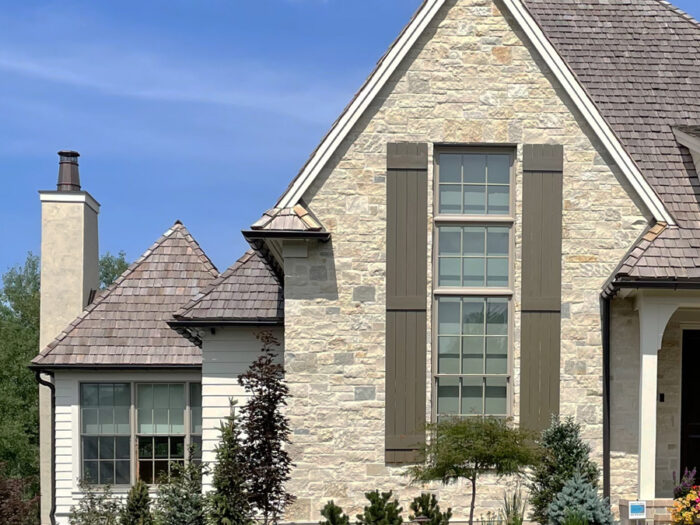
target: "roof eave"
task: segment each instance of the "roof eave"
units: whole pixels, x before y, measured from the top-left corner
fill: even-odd
[[[41,364],[33,363],[27,366],[30,370],[37,371],[66,370],[76,369],[77,370],[144,370],[144,371],[157,369],[158,370],[196,370],[201,369],[202,365],[198,364],[184,365],[186,364],[151,364],[147,365],[115,364],[107,364],[103,365],[95,364]]]
[[[216,318],[212,319],[206,318],[187,319],[183,318],[178,318],[167,321],[171,327],[206,327],[229,326],[281,326],[285,323],[283,318],[248,318],[244,319],[222,318]]]
[[[329,241],[331,237],[331,233],[327,231],[306,231],[284,230],[243,230],[242,233],[247,241],[258,240],[274,240],[272,239],[289,240],[317,240],[323,242]]]

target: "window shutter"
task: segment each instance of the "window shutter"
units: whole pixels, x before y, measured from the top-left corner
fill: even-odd
[[[560,366],[561,278],[562,240],[562,203],[563,147],[559,145],[525,145],[523,152],[523,201],[521,343],[521,425],[537,432],[548,427],[552,414],[559,414]]]
[[[407,143],[389,143],[387,147],[387,233],[386,256],[386,397],[385,430],[387,463],[405,463],[417,460],[419,451],[425,441],[426,385],[426,315],[427,293],[427,181],[428,151],[427,144]]]

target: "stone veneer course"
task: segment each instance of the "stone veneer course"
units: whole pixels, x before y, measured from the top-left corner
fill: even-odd
[[[582,423],[584,436],[593,446],[595,459],[602,463],[602,359],[599,300],[602,285],[647,223],[624,179],[555,81],[515,27],[492,0],[448,0],[388,83],[303,197],[332,235],[331,243],[310,245],[308,258],[285,258],[285,359],[292,396],[288,409],[294,431],[292,453],[296,466],[288,489],[299,498],[288,513],[287,520],[318,521],[320,508],[331,497],[353,515],[363,506],[363,492],[375,489],[396,491],[405,509],[422,487],[410,487],[401,467],[387,467],[384,462],[385,248],[386,142],[417,141],[433,144],[517,144],[520,162],[523,143],[560,143],[565,147],[563,237],[561,411]],[[513,360],[513,415],[517,421],[519,406],[519,327],[521,199],[522,170],[516,165],[516,202],[512,352]],[[468,511],[468,485],[426,487],[437,492],[443,507],[453,506],[455,519],[465,519]],[[479,485],[477,515],[500,506],[504,484],[489,476]],[[433,174],[432,162],[429,170],[430,188]],[[432,242],[432,221],[428,234]]]

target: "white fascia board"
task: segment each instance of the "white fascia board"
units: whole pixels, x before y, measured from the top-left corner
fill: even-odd
[[[510,13],[540,54],[628,180],[634,190],[657,221],[673,225],[675,221],[658,196],[644,178],[639,169],[579,82],[520,0],[503,0]],[[354,101],[342,115],[292,185],[279,200],[278,207],[291,207],[298,202],[334,152],[390,77],[443,4],[445,0],[428,0],[389,53]]]
[[[57,191],[39,191],[40,199],[41,202],[53,202],[76,203],[83,203],[87,205],[97,213],[99,213],[100,205],[88,192],[82,191],[73,192]]]
[[[279,200],[278,207],[289,207],[295,205],[302,197],[332,155],[394,72],[446,0],[427,0],[420,10],[395,44],[384,58],[381,64],[369,79],[364,87],[349,107],[345,111],[319,146],[317,150],[292,185]]]
[[[617,136],[602,116],[597,108],[568,66],[520,0],[502,0],[510,13],[540,54],[602,143],[626,177],[631,185],[657,221],[665,222],[670,225],[676,224],[673,218],[624,148]]]
[[[700,138],[688,134],[678,129],[674,129],[674,133],[676,138],[679,143],[689,149],[695,165],[697,173],[700,173]]]

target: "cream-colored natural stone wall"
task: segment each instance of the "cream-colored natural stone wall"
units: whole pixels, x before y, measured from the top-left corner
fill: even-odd
[[[396,141],[429,142],[431,159],[435,143],[478,144],[517,144],[519,161],[524,143],[557,143],[565,145],[562,318],[561,411],[582,423],[584,436],[593,446],[595,459],[602,463],[602,358],[599,301],[602,285],[647,223],[618,171],[539,59],[491,0],[449,0],[303,198],[333,235],[330,244],[310,244],[308,258],[285,258],[285,359],[292,396],[288,409],[294,431],[292,452],[296,465],[289,488],[298,498],[287,519],[302,521],[318,520],[320,507],[331,498],[354,514],[363,505],[363,491],[395,489],[405,507],[420,487],[409,487],[401,469],[384,465],[384,426],[386,142]],[[519,409],[520,267],[522,170],[516,163],[516,195],[513,358],[513,413],[517,420]],[[455,519],[466,518],[468,486],[435,487],[443,504],[454,508]],[[500,505],[504,484],[491,476],[479,486],[477,515]],[[428,176],[432,188],[432,161]],[[431,269],[431,252],[425,254]]]

